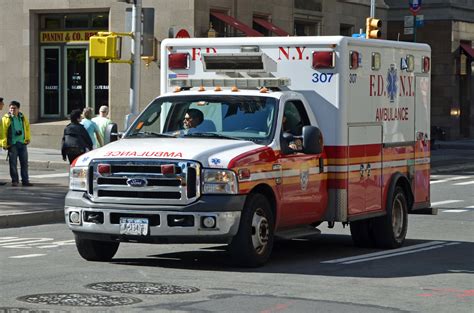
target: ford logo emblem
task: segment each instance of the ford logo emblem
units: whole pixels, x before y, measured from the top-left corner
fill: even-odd
[[[131,178],[127,180],[127,185],[133,187],[144,187],[148,185],[148,181],[144,178]]]

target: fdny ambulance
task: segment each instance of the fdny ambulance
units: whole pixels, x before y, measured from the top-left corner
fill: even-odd
[[[299,37],[171,39],[161,42],[161,95],[153,100],[118,140],[78,157],[70,168],[70,188],[65,201],[65,220],[75,235],[77,249],[83,258],[93,261],[107,261],[113,258],[121,242],[160,243],[226,243],[233,258],[244,266],[260,266],[268,260],[276,237],[293,238],[319,232],[317,226],[326,221],[331,228],[337,221],[349,226],[354,244],[361,247],[396,248],[402,245],[406,237],[409,213],[432,213],[430,202],[430,46],[423,44],[335,36],[331,37]]]

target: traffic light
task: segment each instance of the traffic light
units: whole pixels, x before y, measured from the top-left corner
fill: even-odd
[[[382,26],[382,21],[379,19],[368,17],[366,20],[366,38],[376,39],[381,37],[381,31],[379,28],[383,27]]]

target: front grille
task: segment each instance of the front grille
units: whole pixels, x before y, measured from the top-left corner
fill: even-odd
[[[89,172],[89,196],[94,202],[130,204],[157,204],[186,205],[196,200],[200,195],[200,190],[199,186],[200,182],[200,167],[198,163],[190,161],[162,160],[97,160],[90,165]],[[110,169],[110,173],[103,173],[99,174],[97,169],[99,164],[108,164]]]

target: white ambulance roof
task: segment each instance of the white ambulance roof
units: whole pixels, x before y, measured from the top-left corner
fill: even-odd
[[[346,44],[351,45],[356,45],[400,48],[427,51],[431,51],[430,45],[424,44],[408,42],[374,39],[356,38],[340,36],[293,36],[289,37],[236,37],[214,38],[210,39],[206,38],[166,39],[162,41],[162,48],[177,46],[194,46],[198,47],[211,45],[214,47],[234,45],[253,45],[257,46],[280,45],[284,44],[291,45],[308,45],[313,44],[342,45]]]

